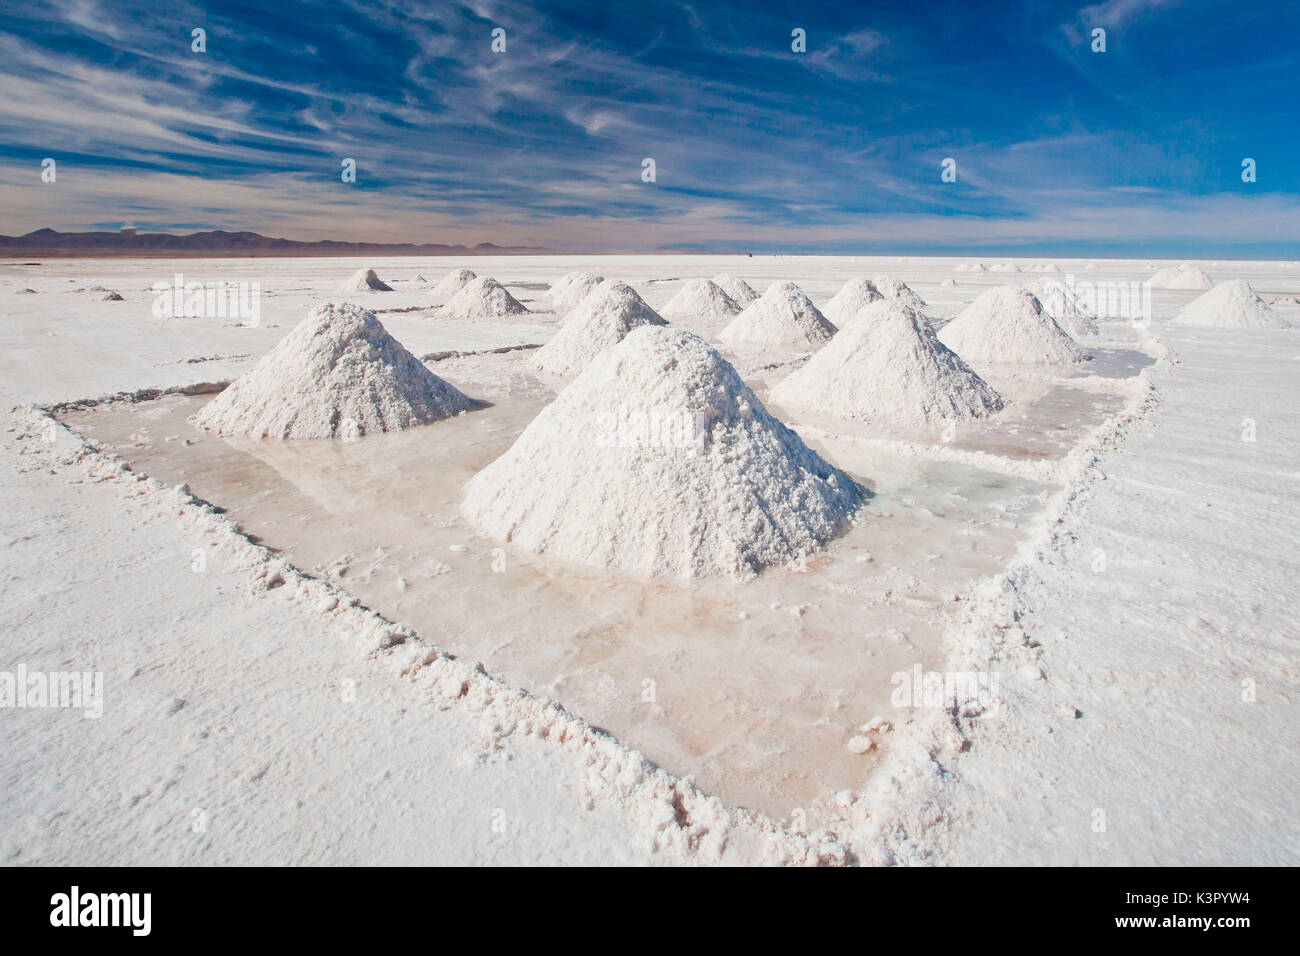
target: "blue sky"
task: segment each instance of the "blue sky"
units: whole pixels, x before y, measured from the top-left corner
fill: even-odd
[[[0,233],[40,228],[243,229],[289,238],[524,244],[571,251],[634,252],[665,248],[798,253],[949,253],[1300,257],[1298,4],[1111,0],[1093,5],[1043,2],[771,3],[685,2],[421,3],[151,3],[56,0],[10,7],[0,25]],[[1107,52],[1090,51],[1092,27],[1107,29]],[[40,162],[56,158],[57,183],[41,183]],[[340,181],[340,160],[357,161],[357,183]],[[207,53],[191,52],[192,28],[207,30]],[[940,182],[944,157],[957,160],[957,183]],[[1258,182],[1241,182],[1242,158],[1256,159]],[[792,29],[806,30],[807,53],[791,51]],[[657,182],[641,182],[644,157],[655,158]],[[491,51],[493,28],[506,29],[506,53]]]

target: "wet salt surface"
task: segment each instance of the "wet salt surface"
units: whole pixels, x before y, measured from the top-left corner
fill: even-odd
[[[1140,353],[1102,349],[1095,363],[1072,376],[989,379],[1015,403],[992,423],[961,427],[948,443],[937,435],[897,435],[839,422],[785,417],[819,451],[874,491],[858,523],[802,568],[772,568],[753,581],[648,581],[563,564],[478,537],[458,515],[459,490],[473,474],[503,452],[554,393],[523,371],[526,353],[471,356],[433,364],[435,371],[490,406],[431,426],[354,441],[257,441],[214,438],[186,421],[212,396],[174,396],[136,405],[114,405],[66,415],[67,423],[144,474],[171,484],[186,481],[194,494],[227,510],[246,532],[306,571],[329,579],[446,652],[482,662],[487,671],[550,698],[726,800],[784,818],[801,807],[815,827],[818,806],[839,790],[862,787],[879,753],[852,754],[844,746],[857,727],[880,714],[896,725],[908,718],[888,701],[895,672],[940,668],[942,633],[976,579],[999,572],[1055,486],[1010,472],[929,456],[942,445],[1018,460],[1057,460],[1122,403],[1122,380],[1146,363]],[[907,442],[906,455],[876,441]]]

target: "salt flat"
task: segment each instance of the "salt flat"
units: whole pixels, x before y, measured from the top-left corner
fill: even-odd
[[[5,526],[6,642],[2,667],[94,663],[107,674],[107,715],[89,731],[71,713],[3,712],[4,852],[16,861],[88,861],[76,849],[109,825],[134,835],[95,860],[593,860],[698,859],[799,859],[798,842],[849,847],[848,859],[1040,862],[1090,858],[1098,844],[1084,787],[1084,754],[1124,754],[1094,767],[1110,822],[1102,862],[1295,861],[1296,749],[1268,744],[1295,735],[1294,600],[1282,584],[1296,560],[1258,508],[1217,526],[1187,504],[1227,506],[1248,482],[1281,520],[1296,513],[1295,333],[1188,332],[1163,326],[1196,292],[1157,289],[1151,326],[1106,323],[1091,367],[1059,377],[1003,371],[990,378],[1022,417],[944,437],[849,428],[813,415],[779,414],[832,462],[875,486],[877,511],[808,572],[778,570],[749,585],[634,587],[511,554],[512,576],[486,571],[493,547],[453,521],[455,491],[474,469],[501,452],[552,392],[527,372],[527,351],[430,359],[438,374],[495,405],[457,421],[437,459],[421,451],[418,431],[330,449],[227,442],[184,431],[199,395],[64,413],[68,425],[136,469],[228,509],[246,532],[428,642],[561,704],[724,803],[712,817],[657,810],[615,779],[592,783],[592,760],[464,703],[433,704],[374,651],[350,655],[332,623],[276,593],[242,587],[238,562],[190,571],[197,531],[111,480],[86,485],[72,432],[45,439],[19,423],[6,436]],[[652,307],[662,307],[688,279],[730,272],[757,287],[793,280],[820,306],[851,276],[892,274],[909,283],[942,321],[984,289],[1034,276],[956,271],[963,259],[664,257],[525,258],[446,260],[70,261],[0,267],[2,392],[10,405],[64,402],[234,378],[355,269],[371,265],[396,291],[360,296],[407,349],[423,357],[545,342],[558,318],[547,311],[492,322],[443,319],[425,285],[460,265],[499,279],[528,308],[541,308],[543,285],[574,268],[629,281]],[[1035,569],[1014,579],[1019,621],[999,626],[1003,698],[998,714],[965,721],[889,709],[890,675],[914,663],[942,672],[988,648],[978,627],[983,585],[1014,566]],[[193,281],[260,282],[258,327],[205,318],[157,319],[149,287],[180,272]],[[1266,298],[1300,292],[1296,264],[1201,263],[1213,278],[1244,278]],[[1170,834],[1204,820],[1228,790],[1234,835],[1215,852]],[[1147,262],[1058,262],[1063,274],[1127,281],[1149,277]],[[1164,650],[1128,659],[1119,684],[1161,688],[1096,699],[1116,666],[1104,640]],[[338,681],[374,682],[376,705],[342,730]],[[869,755],[844,748],[854,726],[880,714],[897,726]],[[398,839],[400,828],[433,813],[464,822],[414,846]],[[1135,557],[1166,536],[1178,541],[1180,575],[1173,594],[1158,557]],[[760,397],[783,370],[758,356],[736,358]],[[191,839],[192,810],[220,806],[204,839]],[[1254,675],[1260,691],[1248,709],[1224,689]],[[357,820],[379,835],[370,857],[347,830]],[[1027,780],[1046,794],[1040,806],[1008,800]],[[1230,573],[1250,602],[1212,591]],[[347,777],[354,764],[377,768],[365,789]],[[988,540],[972,560],[959,546],[974,531]],[[311,806],[291,816],[292,842],[273,808]],[[1185,601],[1180,625],[1151,610]],[[1232,569],[1214,557],[1235,534]],[[1242,419],[1256,422],[1256,442],[1241,442]],[[1097,480],[1115,468],[1141,485]],[[115,288],[124,302],[73,289]],[[1180,725],[1153,734],[1153,712]],[[1094,571],[1092,537],[1110,560]],[[760,809],[766,819],[728,811],[725,804]],[[663,699],[642,700],[648,676]],[[94,794],[73,807],[69,787]],[[1131,543],[1114,557],[1118,527]],[[1251,766],[1268,782],[1242,783]],[[1172,807],[1162,819],[1136,808]]]

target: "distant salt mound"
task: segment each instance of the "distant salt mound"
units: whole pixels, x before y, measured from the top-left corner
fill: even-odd
[[[836,333],[836,327],[829,322],[797,285],[790,281],[771,284],[760,297],[740,312],[719,334],[719,340],[729,345],[789,348],[818,348]]]
[[[477,278],[476,273],[468,269],[461,268],[453,271],[443,278],[435,287],[433,291],[435,295],[447,298],[453,297],[471,282]]]
[[[992,364],[1070,364],[1084,361],[1086,357],[1073,340],[1043,308],[1038,299],[1027,289],[1017,286],[998,286],[982,293],[939,332],[938,339],[968,362],[975,365]]]
[[[338,286],[337,292],[343,295],[378,291],[392,291],[391,287],[380,280],[374,269],[360,269],[344,282]]]
[[[973,273],[985,273],[989,271],[983,263],[976,263],[970,267],[969,271]]]
[[[484,276],[473,278],[442,307],[440,314],[448,317],[472,319],[494,318],[528,313],[528,309],[493,278]]]
[[[1073,290],[1060,280],[1048,279],[1038,281],[1030,288],[1039,300],[1043,308],[1067,334],[1074,338],[1094,336],[1099,335],[1099,328],[1092,312]]]
[[[821,412],[841,418],[895,426],[922,426],[953,421],[982,419],[1004,407],[1002,397],[938,339],[922,313],[899,302],[886,300],[867,306],[823,348],[771,390],[771,400],[781,406]]]
[[[1153,275],[1150,280],[1152,287],[1171,290],[1182,290],[1203,291],[1213,289],[1214,281],[1201,269],[1185,263],[1177,267],[1170,267],[1160,270]]]
[[[1046,273],[1059,273],[1062,271],[1058,265],[1054,262],[1044,264],[1039,267],[1038,271]]]
[[[15,295],[24,295],[37,294],[36,290],[29,288],[23,288],[15,291]]]
[[[855,316],[865,306],[883,299],[883,295],[870,280],[862,277],[855,277],[847,281],[825,306],[823,312],[826,317],[837,326],[842,326]]]
[[[548,299],[557,310],[566,311],[577,305],[602,283],[603,277],[586,272],[577,271],[568,273],[555,283],[548,292]]]
[[[1004,262],[993,265],[989,270],[990,272],[1001,273],[1017,273],[1021,271],[1019,267],[1015,263],[1009,262]]]
[[[672,317],[717,317],[734,315],[742,309],[717,283],[710,279],[699,278],[688,281],[662,309],[663,314]]]
[[[632,330],[644,325],[662,326],[667,324],[631,287],[620,281],[605,281],[569,314],[554,337],[533,354],[534,367],[550,375],[564,376],[576,374],[584,369],[596,355],[622,340]]]
[[[429,280],[425,276],[421,274],[417,274],[412,281],[419,283],[428,284]]]
[[[470,399],[434,374],[387,332],[372,312],[352,303],[326,303],[315,308],[255,365],[226,388],[191,419],[198,426],[223,435],[284,439],[345,438],[417,426],[458,414],[473,406]]]
[[[1242,329],[1290,329],[1290,324],[1267,305],[1244,280],[1236,279],[1220,283],[1188,304],[1170,324],[1177,326],[1207,328]]]
[[[883,275],[873,280],[874,285],[884,298],[899,302],[916,309],[923,309],[927,303],[905,283],[891,275]]]
[[[950,277],[944,279],[939,283],[941,287],[956,287],[958,284],[956,280]]]
[[[103,296],[102,301],[124,301],[124,298],[117,291],[110,291],[107,295]]]
[[[742,309],[755,301],[760,297],[758,292],[742,279],[723,273],[714,277],[712,281],[720,287]]]
[[[1300,305],[1300,297],[1294,296],[1277,296],[1269,300],[1269,305],[1295,306]]]
[[[659,577],[696,578],[723,575],[748,578],[765,567],[787,564],[828,543],[846,524],[865,499],[866,491],[810,450],[794,432],[771,416],[732,366],[696,334],[670,327],[642,326],[602,353],[526,427],[512,448],[469,481],[461,511],[481,533],[533,552],[588,566]]]

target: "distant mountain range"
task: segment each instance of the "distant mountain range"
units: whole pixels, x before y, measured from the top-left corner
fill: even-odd
[[[146,256],[263,257],[355,256],[370,255],[393,256],[496,255],[543,254],[549,250],[539,247],[503,247],[488,242],[474,246],[400,243],[396,244],[329,241],[301,241],[268,237],[252,232],[230,232],[215,230],[179,235],[133,231],[62,233],[46,227],[21,236],[0,236],[0,257],[29,256],[141,257]]]

